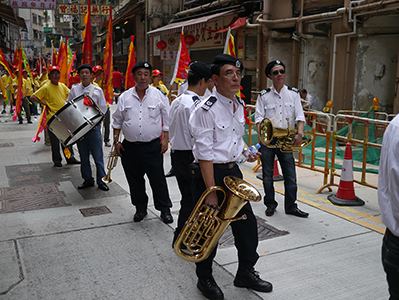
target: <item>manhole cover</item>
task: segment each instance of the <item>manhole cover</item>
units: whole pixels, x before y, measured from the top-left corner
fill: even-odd
[[[44,184],[28,185],[20,187],[16,187],[0,188],[0,213],[5,213],[25,211],[57,207],[68,206],[72,204],[65,203],[64,198],[65,197],[64,193],[59,191],[57,183],[46,183]]]
[[[105,206],[100,206],[98,207],[94,207],[82,209],[79,209],[83,216],[86,217],[100,215],[104,214],[113,213]]]
[[[258,233],[259,241],[265,240],[285,235],[290,233],[287,231],[282,231],[266,223],[265,220],[256,216],[258,229]],[[234,246],[234,236],[233,236],[231,227],[230,225],[220,239],[218,247],[221,248],[226,248]]]

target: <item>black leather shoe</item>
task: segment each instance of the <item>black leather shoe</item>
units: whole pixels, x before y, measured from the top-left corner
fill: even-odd
[[[27,121],[28,124],[32,124],[32,121]]]
[[[134,216],[134,222],[138,222],[142,221],[147,214],[147,212],[136,212]]]
[[[253,268],[250,269],[245,271],[241,273],[237,273],[235,278],[234,281],[234,285],[237,287],[243,287],[252,289],[256,291],[263,292],[271,292],[273,287],[271,283],[263,280],[260,277],[258,272]]]
[[[94,182],[93,181],[89,181],[85,180],[82,184],[78,186],[78,189],[85,189],[89,187],[93,187],[94,186]]]
[[[222,291],[216,283],[213,277],[214,276],[211,276],[205,279],[198,279],[197,287],[203,294],[207,299],[216,300],[223,300],[224,296]]]
[[[100,183],[98,186],[98,188],[104,191],[109,191],[109,187],[104,183]]]
[[[302,211],[298,208],[294,209],[296,210],[290,212],[286,212],[286,214],[293,215],[299,217],[305,218],[309,216],[309,213],[307,213]]]
[[[62,163],[59,162],[55,162],[57,163],[54,163],[54,167],[62,167]]]
[[[163,222],[167,224],[170,223],[171,223],[173,222],[173,218],[170,212],[161,212],[161,215],[160,216]]]
[[[79,162],[75,157],[73,157],[67,161],[67,164],[81,164],[80,160]]]
[[[275,214],[276,208],[277,207],[267,207],[265,214],[266,212],[266,216],[273,216],[274,212]]]
[[[173,168],[171,168],[169,172],[164,176],[166,177],[170,177],[175,176],[175,174]]]

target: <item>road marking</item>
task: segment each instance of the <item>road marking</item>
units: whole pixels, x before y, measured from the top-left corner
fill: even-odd
[[[342,209],[366,219],[376,222],[383,225],[383,227],[380,227],[365,221],[359,219],[359,218],[349,215],[319,203],[306,199],[302,197],[297,197],[297,200],[337,216],[347,220],[351,222],[359,224],[368,228],[374,230],[383,234],[385,233],[385,225],[381,222],[380,218],[361,212],[349,207],[339,207]],[[248,175],[244,177],[245,180],[258,186],[263,187],[262,183],[259,179],[253,180],[256,176],[251,173],[246,171],[242,171],[243,175]],[[330,202],[326,199],[319,196],[302,191],[298,190],[298,194],[311,197],[330,205]],[[280,194],[284,195],[284,191],[279,189],[275,189],[275,191]],[[274,183],[274,184],[284,188],[284,185],[277,182]]]

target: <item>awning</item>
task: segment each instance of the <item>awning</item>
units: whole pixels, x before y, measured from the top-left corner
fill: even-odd
[[[206,16],[201,17],[180,22],[173,23],[156,29],[149,32],[147,33],[150,34],[150,35],[166,31],[172,31],[179,32],[183,26],[185,26],[184,27],[206,22],[210,20],[229,15],[230,15],[237,11],[234,9],[235,10],[231,10]]]
[[[112,25],[115,26],[123,24],[125,21],[130,19],[139,12],[143,12],[144,14],[144,2],[138,2],[140,3],[133,4],[133,5],[129,3],[127,4],[121,9],[117,12],[118,16],[119,17],[115,18],[112,22]],[[108,26],[109,20],[105,20],[102,26],[102,30],[103,30],[107,28]],[[107,33],[106,29],[105,31],[105,32],[101,34]]]
[[[23,29],[27,29],[25,21],[23,18],[16,16],[12,7],[8,5],[0,3],[0,18]]]

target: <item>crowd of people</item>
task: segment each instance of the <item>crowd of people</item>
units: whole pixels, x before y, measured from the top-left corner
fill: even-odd
[[[34,71],[32,80],[23,72],[23,95],[22,104],[28,123],[32,123],[30,114],[38,115],[36,103],[45,108],[47,121],[65,105],[82,95],[88,96],[92,100],[86,105],[95,105],[104,115],[104,137],[101,133],[101,123],[97,125],[77,142],[80,158],[80,162],[75,158],[72,146],[66,147],[52,131],[48,131],[51,146],[52,158],[55,167],[62,167],[61,147],[68,164],[80,164],[83,182],[77,189],[90,188],[97,184],[99,189],[106,191],[110,189],[103,180],[106,175],[103,158],[103,144],[109,147],[113,144],[116,154],[121,157],[121,162],[130,190],[131,203],[135,207],[134,222],[140,222],[147,216],[149,198],[146,192],[145,174],[148,179],[152,190],[154,206],[160,213],[160,219],[167,224],[174,222],[170,211],[172,204],[164,171],[164,155],[170,144],[172,168],[181,194],[179,215],[172,241],[173,247],[194,208],[205,191],[211,190],[203,200],[205,206],[216,210],[223,202],[223,196],[212,190],[216,185],[228,191],[224,181],[225,176],[244,177],[236,160],[244,154],[250,163],[260,158],[262,163],[265,215],[272,218],[278,206],[273,185],[274,161],[276,155],[282,168],[285,189],[284,210],[286,214],[303,218],[309,217],[309,213],[300,210],[297,205],[297,181],[293,154],[262,145],[257,153],[251,153],[243,138],[245,122],[243,101],[236,96],[240,89],[244,66],[238,58],[225,54],[214,56],[211,66],[197,60],[190,64],[186,81],[180,86],[177,98],[170,103],[168,96],[170,92],[162,82],[163,72],[153,68],[149,62],[139,62],[132,69],[135,86],[123,92],[123,87],[114,82],[114,92],[116,108],[112,116],[113,138],[110,139],[110,109],[101,86],[103,71],[101,66],[80,65],[76,70],[79,82],[69,87],[60,82],[60,67],[44,68],[40,78]],[[273,126],[284,128],[298,128],[292,142],[296,146],[300,145],[304,136],[305,119],[303,109],[311,109],[314,102],[304,89],[300,91],[285,84],[286,67],[282,61],[275,60],[268,63],[265,69],[266,76],[273,82],[272,86],[260,92],[256,103],[255,122],[259,135],[261,121],[268,117]],[[248,201],[237,213],[237,219],[245,215],[247,219],[230,223],[238,254],[238,269],[233,282],[235,286],[262,292],[271,292],[273,288],[271,283],[262,279],[255,268],[259,256],[257,252],[258,242],[257,220]],[[391,292],[396,293],[397,270],[390,262],[394,259],[388,252],[398,248],[398,219],[388,211],[383,215],[389,228],[384,239],[383,256]],[[212,275],[212,264],[217,251],[216,246],[207,258],[196,263],[197,287],[207,299],[224,299],[224,294]],[[381,192],[381,204],[390,208],[391,193],[397,195],[397,189],[391,192],[388,184],[384,183],[388,190]],[[11,100],[15,91],[15,79],[10,81],[10,73],[2,76]],[[90,153],[94,159],[96,168],[96,178],[93,178],[90,162]],[[116,77],[120,84],[122,76],[115,67]],[[14,67],[13,71],[17,78],[19,70]],[[23,122],[22,115],[18,114],[19,123]],[[8,113],[5,105],[1,113]],[[384,157],[392,154],[383,152]],[[386,157],[386,165],[391,163]]]

